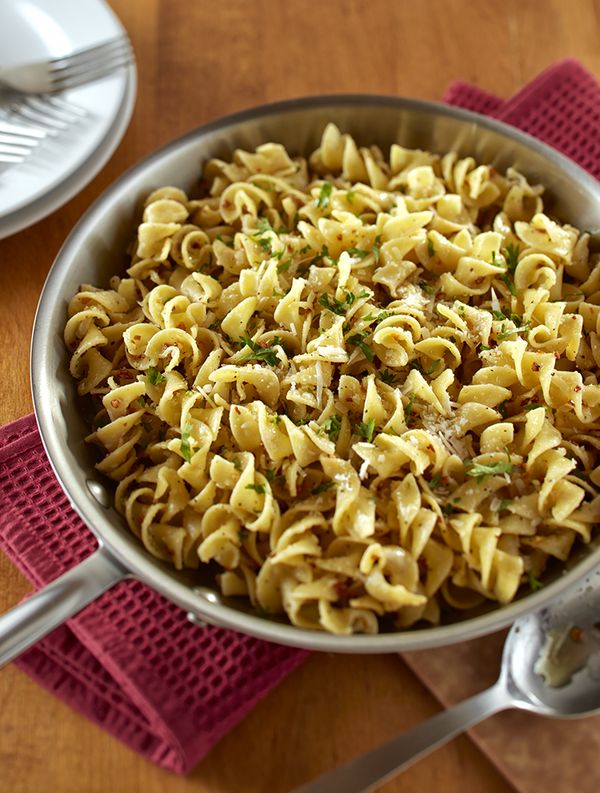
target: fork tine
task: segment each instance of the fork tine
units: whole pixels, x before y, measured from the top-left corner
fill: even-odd
[[[25,104],[15,104],[9,108],[12,116],[26,123],[31,123],[43,129],[46,133],[51,135],[66,129],[69,125],[66,121],[58,119],[33,108]]]
[[[130,48],[130,43],[127,36],[120,36],[117,38],[108,40],[90,47],[76,51],[68,55],[54,58],[49,60],[51,70],[63,68],[69,65],[102,59],[114,49]]]
[[[7,155],[26,156],[31,153],[31,149],[27,147],[5,144],[0,141],[0,153]]]
[[[23,162],[25,158],[22,156],[13,155],[0,153],[0,163],[7,164],[18,164]]]
[[[16,135],[39,139],[46,137],[47,132],[41,129],[29,126],[23,126],[0,120],[0,133],[7,135]]]
[[[62,64],[53,64],[49,70],[49,77],[55,78],[87,71],[100,65],[123,58],[131,59],[132,55],[132,50],[128,41],[122,41],[103,50],[101,55],[91,58],[80,59],[76,57],[69,60],[65,59]]]
[[[98,63],[90,64],[84,69],[70,70],[62,74],[52,75],[52,90],[65,90],[72,88],[106,77],[127,66],[131,63],[131,55],[124,53],[113,59]]]
[[[59,96],[51,95],[40,95],[40,97],[45,103],[53,106],[58,110],[80,118],[85,118],[88,116],[88,112],[85,108],[66,100]]]
[[[75,106],[69,107],[67,103],[63,103],[64,107],[53,101],[51,97],[47,96],[28,96],[23,98],[23,103],[41,115],[72,124],[79,121],[87,114],[83,109],[78,109],[79,112],[74,112]]]
[[[33,138],[10,134],[11,135],[0,133],[0,144],[11,145],[25,147],[30,151],[40,144],[40,138]]]

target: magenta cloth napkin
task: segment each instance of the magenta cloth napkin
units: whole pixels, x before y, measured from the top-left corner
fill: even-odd
[[[162,767],[181,774],[190,770],[268,691],[305,658],[307,654],[212,627],[201,629],[190,624],[181,610],[138,581],[122,582],[35,646],[16,662],[23,671],[135,750]],[[92,553],[96,540],[72,510],[45,457],[34,419],[31,415],[0,429],[0,547],[35,586],[41,587]],[[466,83],[454,83],[445,98],[447,102],[499,118],[541,138],[583,165],[595,176],[600,175],[600,85],[574,61],[565,61],[547,70],[507,103]],[[435,676],[422,678],[436,691]]]
[[[183,611],[137,580],[124,580],[15,661],[19,667],[45,687],[138,752],[164,768],[177,773],[189,772],[221,737],[305,657],[305,653],[218,628],[199,628],[188,621]],[[90,555],[98,543],[74,512],[51,469],[42,446],[34,416],[28,416],[0,429],[0,547],[38,589]]]

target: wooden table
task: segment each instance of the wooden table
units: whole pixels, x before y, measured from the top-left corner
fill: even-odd
[[[260,103],[308,94],[343,92],[368,92],[440,99],[449,81],[460,77],[506,97],[556,59],[574,54],[600,79],[600,1],[584,0],[571,5],[558,0],[508,0],[500,3],[466,0],[403,2],[399,0],[287,0],[229,0],[225,3],[183,2],[176,0],[110,0],[131,35],[138,62],[139,90],[132,123],[112,160],[82,193],[49,217],[17,235],[0,242],[0,293],[3,304],[0,319],[1,420],[2,424],[30,412],[28,350],[34,310],[44,278],[64,238],[84,210],[124,169],[168,140],[205,121]],[[396,656],[350,657],[317,654],[293,674],[220,743],[187,779],[178,779],[150,765],[9,666],[0,675],[0,790],[21,793],[42,790],[54,793],[158,792],[239,793],[284,791],[340,761],[382,741],[434,713],[440,706]],[[382,792],[432,790],[448,793],[506,793],[512,789],[467,737],[461,737],[382,788]],[[17,602],[29,586],[3,556],[0,560],[0,611]]]

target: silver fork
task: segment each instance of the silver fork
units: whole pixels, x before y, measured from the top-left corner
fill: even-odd
[[[35,148],[46,136],[46,131],[36,128],[17,125],[0,120],[0,164],[17,164],[23,162]]]
[[[41,128],[49,135],[54,135],[85,119],[88,114],[85,109],[71,102],[67,102],[61,96],[47,95],[27,95],[11,90],[0,90],[0,119],[12,123]]]
[[[66,56],[5,69],[0,69],[0,85],[4,85],[23,93],[36,94],[50,94],[74,88],[103,78],[130,64],[133,59],[133,52],[128,37],[124,35],[103,43],[74,52]]]

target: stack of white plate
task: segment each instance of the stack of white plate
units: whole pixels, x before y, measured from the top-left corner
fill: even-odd
[[[136,92],[136,68],[133,64],[112,76],[61,94],[61,98],[82,112],[76,121],[46,138],[25,161],[0,172],[0,239],[33,224],[64,204],[90,182],[111,156],[125,132],[132,114]],[[119,20],[103,0],[0,0],[0,66],[8,67],[59,56],[108,40],[125,33]],[[0,91],[0,116],[9,104],[9,97]]]

